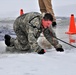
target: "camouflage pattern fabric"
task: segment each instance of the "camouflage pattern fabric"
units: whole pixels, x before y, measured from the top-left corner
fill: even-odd
[[[43,29],[45,30],[43,32],[45,37],[51,44],[52,45],[56,48],[61,48],[62,46],[63,45],[59,44],[58,40],[56,38],[55,39],[56,35],[53,29],[52,30],[52,26],[48,27],[50,28]]]
[[[40,34],[42,31],[41,29],[40,31],[41,25],[41,15],[38,13],[37,12],[33,12],[24,14],[23,15],[18,17],[15,21],[13,27],[15,32],[17,36],[18,37],[12,41],[12,40],[13,39],[9,40],[13,42],[10,43],[12,44],[13,43],[14,44],[14,48],[17,50],[28,51],[28,50],[33,51],[41,50],[41,47],[38,45],[37,40],[40,35]],[[34,29],[33,26],[36,26]],[[29,24],[30,19],[31,21]],[[34,17],[37,16],[39,17]]]
[[[42,17],[40,13],[34,12],[29,12],[31,13],[27,13],[20,16],[15,20],[13,27],[15,32],[17,36],[16,39],[12,38],[11,37],[10,43],[11,41],[11,45],[9,45],[14,47],[12,48],[16,48],[15,49],[20,51],[35,52],[36,51],[37,52],[41,50],[42,48],[38,45],[37,40],[40,35],[40,34],[42,31],[41,25],[41,21]],[[61,47],[56,39],[54,39],[54,37],[50,34],[48,30],[43,29],[44,36],[46,37],[46,38],[55,48],[60,47]],[[50,28],[51,33],[55,36],[54,31],[53,32],[52,28]]]

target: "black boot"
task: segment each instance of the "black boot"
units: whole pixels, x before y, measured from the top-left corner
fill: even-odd
[[[64,49],[62,48],[57,48],[56,51],[60,52],[58,51],[63,52],[64,52]]]
[[[10,46],[10,39],[11,39],[10,35],[6,34],[4,37],[5,41],[5,44],[8,46]]]

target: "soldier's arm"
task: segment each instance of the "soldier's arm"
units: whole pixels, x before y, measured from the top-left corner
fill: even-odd
[[[40,35],[40,33],[38,34],[38,28],[40,28],[40,22],[38,18],[36,18],[31,21],[31,24],[29,26],[28,40],[31,47],[31,48],[33,51],[37,51],[37,52],[41,50],[41,47],[38,45],[37,39],[38,39],[39,36]],[[33,26],[36,26],[36,27],[33,27]],[[32,25],[34,25],[32,26]],[[37,28],[36,28],[37,27]]]
[[[56,37],[55,33],[53,32],[51,32],[53,31],[48,29],[50,28],[45,28],[47,29],[44,29],[43,33],[46,39],[55,47],[58,43],[58,42],[55,37]]]

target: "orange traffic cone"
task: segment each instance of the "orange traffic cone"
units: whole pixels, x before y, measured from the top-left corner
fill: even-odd
[[[75,43],[76,42],[75,39],[74,40],[70,34],[69,37],[69,43]]]
[[[69,31],[64,33],[68,34],[76,34],[76,28],[75,23],[74,14],[71,14],[70,22]]]
[[[24,14],[23,9],[20,9],[20,15],[23,15]]]

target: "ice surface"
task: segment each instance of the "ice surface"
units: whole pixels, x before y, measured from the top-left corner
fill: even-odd
[[[0,74],[3,75],[76,75],[76,48],[74,48],[64,43],[59,41],[63,46],[65,50],[65,52],[59,53],[61,52],[56,52],[54,48],[50,49],[47,49],[47,51],[44,55],[40,55],[36,53],[5,53],[6,46],[4,42],[4,38],[3,38],[5,34],[9,34],[14,37],[15,35],[14,31],[13,30],[13,24],[8,22],[6,23],[4,23],[0,22],[0,41],[1,39],[0,44]],[[70,37],[66,34],[65,33],[67,30],[68,32],[69,19],[62,19],[61,21],[61,17],[59,21],[58,19],[58,23],[56,31],[57,35],[57,37],[64,41],[69,42],[69,38],[67,37]],[[71,43],[74,45],[76,45],[76,43]],[[75,34],[73,38],[74,40],[75,38]]]

